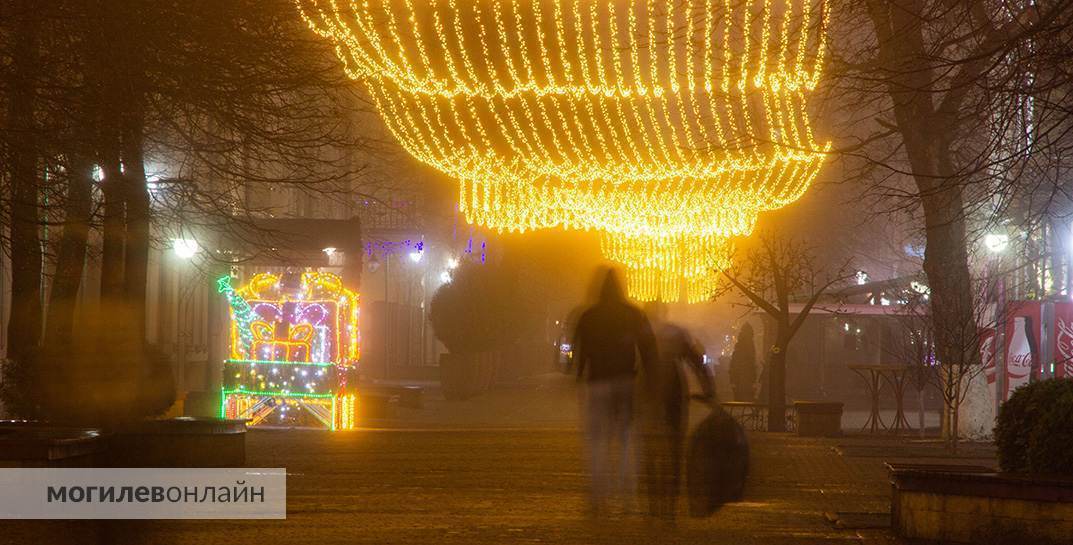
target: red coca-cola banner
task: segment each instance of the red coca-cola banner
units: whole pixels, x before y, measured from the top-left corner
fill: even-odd
[[[1073,301],[1063,303],[1055,303],[1054,308],[1055,318],[1053,355],[1054,354],[1055,373],[1056,377],[1073,377]]]
[[[1006,356],[1005,360],[1006,388],[1002,399],[1006,400],[1015,389],[1029,382],[1032,372],[1039,369],[1039,347],[1041,315],[1041,307],[1039,301],[1013,301],[1007,306],[1006,327]]]

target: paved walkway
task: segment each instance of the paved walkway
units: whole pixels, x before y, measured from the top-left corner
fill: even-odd
[[[249,466],[288,468],[288,519],[284,521],[162,521],[143,523],[44,522],[0,525],[0,543],[80,543],[223,544],[420,543],[453,544],[545,542],[552,543],[675,543],[894,543],[884,529],[837,529],[825,519],[824,512],[886,512],[890,487],[885,483],[884,450],[903,456],[923,448],[941,454],[938,448],[871,439],[805,439],[785,434],[751,434],[753,458],[745,502],[729,505],[710,519],[682,519],[676,527],[654,525],[641,516],[624,516],[611,521],[594,522],[583,517],[585,482],[577,433],[566,431],[433,431],[371,430],[331,434],[304,430],[256,430],[248,438]],[[115,530],[122,538],[107,538]]]
[[[502,544],[535,542],[622,545],[632,543],[781,544],[897,543],[885,528],[837,528],[825,519],[824,513],[883,513],[889,510],[889,488],[883,463],[890,461],[993,463],[993,452],[985,447],[969,447],[953,459],[935,442],[854,436],[835,439],[807,439],[788,434],[751,433],[751,472],[743,502],[729,505],[707,520],[683,517],[675,527],[655,524],[639,515],[625,515],[609,521],[592,521],[583,516],[587,486],[572,394],[564,390],[547,390],[534,395],[507,392],[460,404],[430,403],[426,410],[403,412],[384,428],[335,433],[307,430],[254,430],[248,434],[247,453],[249,467],[286,467],[288,472],[288,517],[287,521],[20,522],[0,522],[0,543],[128,543],[196,545],[366,543]],[[868,527],[877,517],[863,517]]]

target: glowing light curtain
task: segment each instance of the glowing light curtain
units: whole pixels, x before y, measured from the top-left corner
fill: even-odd
[[[704,298],[713,272],[728,264],[731,237],[750,234],[759,212],[779,208],[798,199],[816,176],[830,145],[814,140],[805,102],[820,78],[828,15],[827,0],[296,0],[301,15],[315,32],[332,41],[349,77],[363,81],[389,129],[413,156],[460,181],[460,206],[468,221],[499,230],[516,231],[554,227],[600,231],[604,255],[627,266],[631,295],[639,299],[678,300],[684,287],[688,300]]]

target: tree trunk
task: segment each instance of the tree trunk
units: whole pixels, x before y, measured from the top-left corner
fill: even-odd
[[[959,434],[959,422],[960,402],[956,401],[952,403],[951,412],[950,437],[950,447],[952,452],[957,452],[958,448]]]
[[[103,199],[102,222],[101,291],[101,304],[105,312],[116,312],[121,305],[124,280],[124,262],[125,212],[122,194],[121,174],[117,162],[103,167],[104,179],[101,184]]]
[[[919,435],[922,439],[926,435],[925,408],[925,402],[924,389],[920,389],[918,392],[918,419]]]
[[[786,369],[786,348],[775,344],[769,354],[768,363],[769,367],[768,432],[781,432],[786,431],[786,393],[785,375]]]
[[[72,340],[76,302],[84,270],[87,247],[87,241],[92,210],[92,183],[93,163],[84,156],[72,154],[68,172],[64,225],[60,239],[56,267],[50,292],[47,320],[46,338],[51,346],[68,346]]]
[[[941,413],[940,438],[945,441],[949,440],[950,434],[951,411],[950,406],[951,405],[944,400],[944,404]]]
[[[10,90],[11,94],[7,116],[10,137],[11,229],[12,294],[10,320],[8,326],[8,357],[19,358],[39,343],[42,326],[41,292],[42,258],[39,230],[40,220],[36,139],[34,120],[36,81],[39,70],[38,47],[40,20],[34,13],[36,9],[32,0],[20,0],[11,8],[17,17],[12,55],[13,73]]]
[[[930,307],[938,359],[942,365],[971,366],[979,362],[979,354],[974,341],[978,337],[971,278],[968,266],[962,192],[959,186],[941,188],[924,193],[922,200],[925,215],[927,244],[923,266],[928,278],[931,297]]]
[[[126,234],[124,252],[124,298],[130,313],[130,325],[135,344],[139,346],[144,342],[146,331],[146,289],[148,264],[150,245],[150,204],[142,150],[143,141],[141,124],[144,120],[139,108],[135,107],[137,111],[129,112],[127,126],[124,131],[124,141],[123,154],[126,171],[124,177],[124,199],[127,213],[126,220]]]
[[[122,313],[124,281],[124,265],[125,211],[123,189],[123,169],[121,165],[121,121],[127,106],[122,88],[124,82],[123,65],[126,54],[121,43],[123,6],[115,0],[96,0],[91,11],[97,16],[91,19],[97,33],[96,39],[91,41],[92,53],[91,79],[96,85],[95,93],[101,104],[96,149],[104,178],[100,185],[103,196],[102,219],[102,242],[100,299],[103,313]]]
[[[959,135],[963,96],[960,88],[948,91],[941,102],[936,103],[934,56],[925,49],[924,6],[919,2],[886,2],[870,0],[866,3],[879,43],[877,60],[885,73],[884,83],[892,100],[892,110],[917,188],[917,196],[924,212],[926,244],[924,268],[929,284],[931,299],[931,318],[934,326],[936,354],[942,364],[971,364],[980,360],[975,344],[976,328],[971,279],[968,263],[964,197],[965,178],[958,174],[951,145]],[[944,403],[949,406],[949,397],[944,395]]]

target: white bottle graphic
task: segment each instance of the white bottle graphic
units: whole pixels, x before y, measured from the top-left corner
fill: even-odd
[[[1006,399],[1018,387],[1029,382],[1032,365],[1032,353],[1026,330],[1027,319],[1023,317],[1015,317],[1012,337],[1009,341],[1006,361],[1007,385],[1007,392]]]

